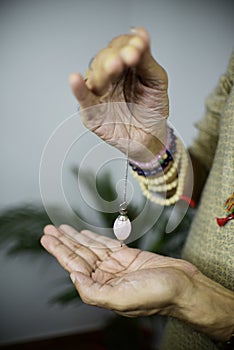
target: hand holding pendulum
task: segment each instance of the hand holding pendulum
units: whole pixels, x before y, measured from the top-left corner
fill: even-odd
[[[117,218],[114,223],[113,230],[116,237],[120,242],[121,240],[121,244],[122,246],[122,242],[128,238],[131,232],[131,223],[127,215],[127,204],[126,202],[122,202],[124,203],[120,204],[119,212],[119,216]]]

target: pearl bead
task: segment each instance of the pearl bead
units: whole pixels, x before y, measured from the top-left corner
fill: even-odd
[[[127,215],[119,215],[115,221],[114,223],[113,230],[115,235],[118,240],[122,241],[126,240],[129,236],[131,231],[131,223]]]

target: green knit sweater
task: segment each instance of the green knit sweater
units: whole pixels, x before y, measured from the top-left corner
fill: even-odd
[[[197,125],[199,132],[198,136],[189,151],[194,154],[201,162],[205,166],[209,173],[202,195],[198,210],[191,227],[183,252],[182,257],[197,266],[202,273],[229,289],[234,290],[234,220],[230,220],[224,227],[218,227],[216,220],[217,217],[225,217],[226,215],[223,205],[224,201],[234,192],[234,89],[233,85],[234,77],[234,54],[233,52],[226,74],[221,77],[218,86],[208,98],[206,102],[206,112],[204,117]],[[175,319],[170,319],[167,324],[162,345],[162,350],[201,350],[222,349],[223,345],[217,343],[203,334],[196,331],[188,325]]]

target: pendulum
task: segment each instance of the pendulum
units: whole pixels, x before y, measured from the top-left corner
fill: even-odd
[[[131,135],[132,113],[131,109],[132,107],[130,104],[129,108],[130,112],[129,120],[128,139],[126,157],[126,165],[124,183],[124,199],[122,203],[120,204],[119,209],[119,214],[117,218],[114,223],[113,228],[114,233],[117,239],[121,242],[121,247],[123,244],[124,240],[126,240],[129,236],[131,232],[131,223],[127,215],[127,186],[128,176],[129,158],[129,154]],[[132,68],[132,81],[131,96],[130,101],[133,102],[133,92],[135,80],[135,74],[136,76],[135,68]]]
[[[124,182],[125,186],[124,187],[124,201],[120,204],[119,209],[119,214],[114,223],[113,228],[114,233],[117,239],[121,242],[121,247],[123,244],[124,240],[126,240],[129,236],[131,232],[131,223],[127,215],[127,203],[126,199],[127,189],[128,169],[128,157],[127,155],[126,164],[126,172]]]
[[[120,204],[119,209],[119,214],[114,223],[113,228],[114,233],[117,239],[121,242],[121,247],[123,244],[124,240],[126,240],[129,236],[131,232],[131,224],[130,220],[127,215],[127,204],[126,200],[127,186],[127,184],[128,164],[127,163],[126,169],[125,182],[124,197],[124,201]],[[127,159],[128,161],[128,156]]]
[[[113,230],[116,237],[121,243],[128,238],[131,232],[131,223],[127,215],[127,204],[126,202],[122,202],[124,203],[120,204],[119,212],[119,216],[117,218],[114,223]]]

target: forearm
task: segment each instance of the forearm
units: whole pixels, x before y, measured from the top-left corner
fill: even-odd
[[[206,334],[210,337],[220,341],[228,341],[231,337],[234,331],[234,293],[208,278],[199,272],[191,279],[190,287],[185,290],[182,297],[179,300],[175,313],[175,317],[191,324],[198,330]]]

